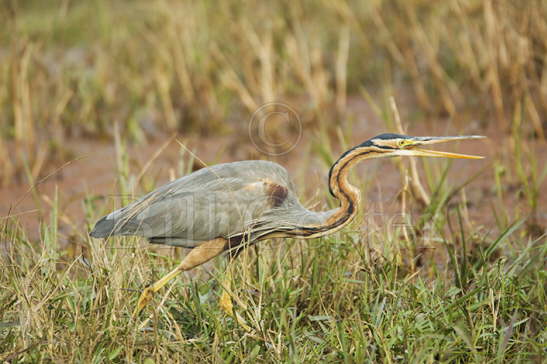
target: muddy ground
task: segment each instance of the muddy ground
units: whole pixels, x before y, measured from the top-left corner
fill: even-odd
[[[84,202],[85,198],[92,198],[95,207],[105,213],[119,203],[115,144],[113,140],[76,139],[63,146],[71,153],[71,159],[49,165],[36,185],[15,181],[0,191],[0,214],[3,218],[16,217],[31,241],[39,241],[41,221],[49,222],[51,206],[57,190],[60,206],[60,232],[63,245],[68,241],[84,241],[90,226],[98,216],[86,216]],[[294,128],[283,130],[266,130],[298,141],[290,151],[276,156],[265,153],[255,146],[246,121],[229,126],[221,135],[203,137],[195,135],[163,135],[142,143],[127,146],[132,175],[137,175],[149,161],[153,160],[142,179],[158,186],[178,175],[181,151],[180,141],[207,165],[246,159],[268,159],[279,163],[287,168],[295,181],[301,198],[309,208],[326,208],[325,195],[328,167],[317,155],[317,146],[320,141],[317,129],[303,124],[301,138],[295,138]],[[439,120],[430,122],[413,122],[408,127],[408,135],[441,135],[478,134],[488,136],[486,140],[465,142],[455,145],[442,145],[442,149],[486,156],[483,161],[454,160],[448,175],[449,185],[456,186],[465,182],[471,175],[481,174],[464,189],[471,222],[488,233],[497,231],[495,210],[501,207],[494,188],[494,166],[497,161],[507,161],[512,152],[510,133],[497,128],[495,122],[487,123],[488,129],[481,128],[479,123],[466,123],[466,130],[455,130],[455,123]],[[400,212],[399,193],[402,187],[399,171],[394,163],[381,160],[365,162],[358,167],[354,181],[365,181],[367,189],[363,206],[369,216],[393,216]],[[365,102],[353,99],[349,104],[346,119],[338,122],[350,145],[355,145],[375,135],[388,131],[382,121],[377,118]],[[547,163],[547,145],[536,139],[528,139],[527,146],[536,156],[541,175]],[[507,193],[503,208],[520,209],[523,216],[528,213],[522,193]],[[535,219],[541,230],[547,226],[546,193],[540,193],[539,207]],[[334,157],[344,152],[334,131],[330,137]],[[509,192],[517,191],[521,187],[517,181],[504,187]],[[362,228],[366,230],[369,219],[364,219]],[[137,196],[145,192],[138,187],[135,192]],[[194,169],[199,168],[201,163],[195,161]],[[289,126],[279,125],[281,129]]]

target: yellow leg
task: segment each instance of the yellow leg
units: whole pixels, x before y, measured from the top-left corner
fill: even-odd
[[[229,262],[226,272],[222,285],[221,284],[222,293],[219,299],[219,305],[222,310],[228,315],[232,317],[247,331],[251,331],[251,329],[246,322],[238,313],[234,313],[232,299],[233,293],[231,289],[232,275],[232,266]],[[238,300],[238,305],[245,309],[245,306],[236,298],[237,302]]]
[[[233,305],[231,297],[232,292],[231,291],[231,284],[232,278],[231,269],[230,265],[229,265],[225,274],[222,285],[221,284],[222,293],[219,299],[219,305],[222,310],[228,315],[233,317]]]
[[[177,267],[152,285],[144,289],[139,299],[136,307],[133,313],[133,317],[136,317],[152,298],[154,294],[158,291],[182,271],[187,271],[208,261],[222,253],[227,248],[227,240],[220,238],[206,242],[191,250],[190,252]]]

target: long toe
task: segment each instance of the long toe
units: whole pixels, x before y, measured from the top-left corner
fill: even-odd
[[[149,302],[152,299],[154,292],[150,287],[144,289],[138,301],[134,311],[133,314],[133,318],[136,318],[138,315],[142,310]]]
[[[222,294],[219,300],[219,305],[222,310],[229,316],[233,316],[233,304],[230,296],[226,290],[223,290]]]
[[[245,331],[250,332],[251,330],[250,326],[247,324],[246,320],[241,317],[238,312],[234,313],[232,300],[230,296],[226,290],[224,290],[219,300],[219,305],[222,310],[229,316],[235,319],[236,321]]]

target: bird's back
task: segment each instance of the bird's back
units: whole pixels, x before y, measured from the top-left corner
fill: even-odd
[[[243,233],[259,222],[263,216],[270,215],[275,211],[297,207],[301,208],[286,170],[278,164],[267,161],[242,161],[220,164],[205,168],[160,187],[125,207],[115,211],[99,220],[91,233],[92,237],[106,237],[114,235],[137,235],[146,237],[152,242],[192,247],[202,242],[219,237],[228,237]]]

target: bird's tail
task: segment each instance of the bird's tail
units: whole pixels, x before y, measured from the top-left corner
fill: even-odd
[[[92,231],[90,232],[90,236],[94,238],[105,238],[113,235],[117,235],[116,223],[116,219],[109,218],[109,216],[105,216],[99,220],[95,225]]]

